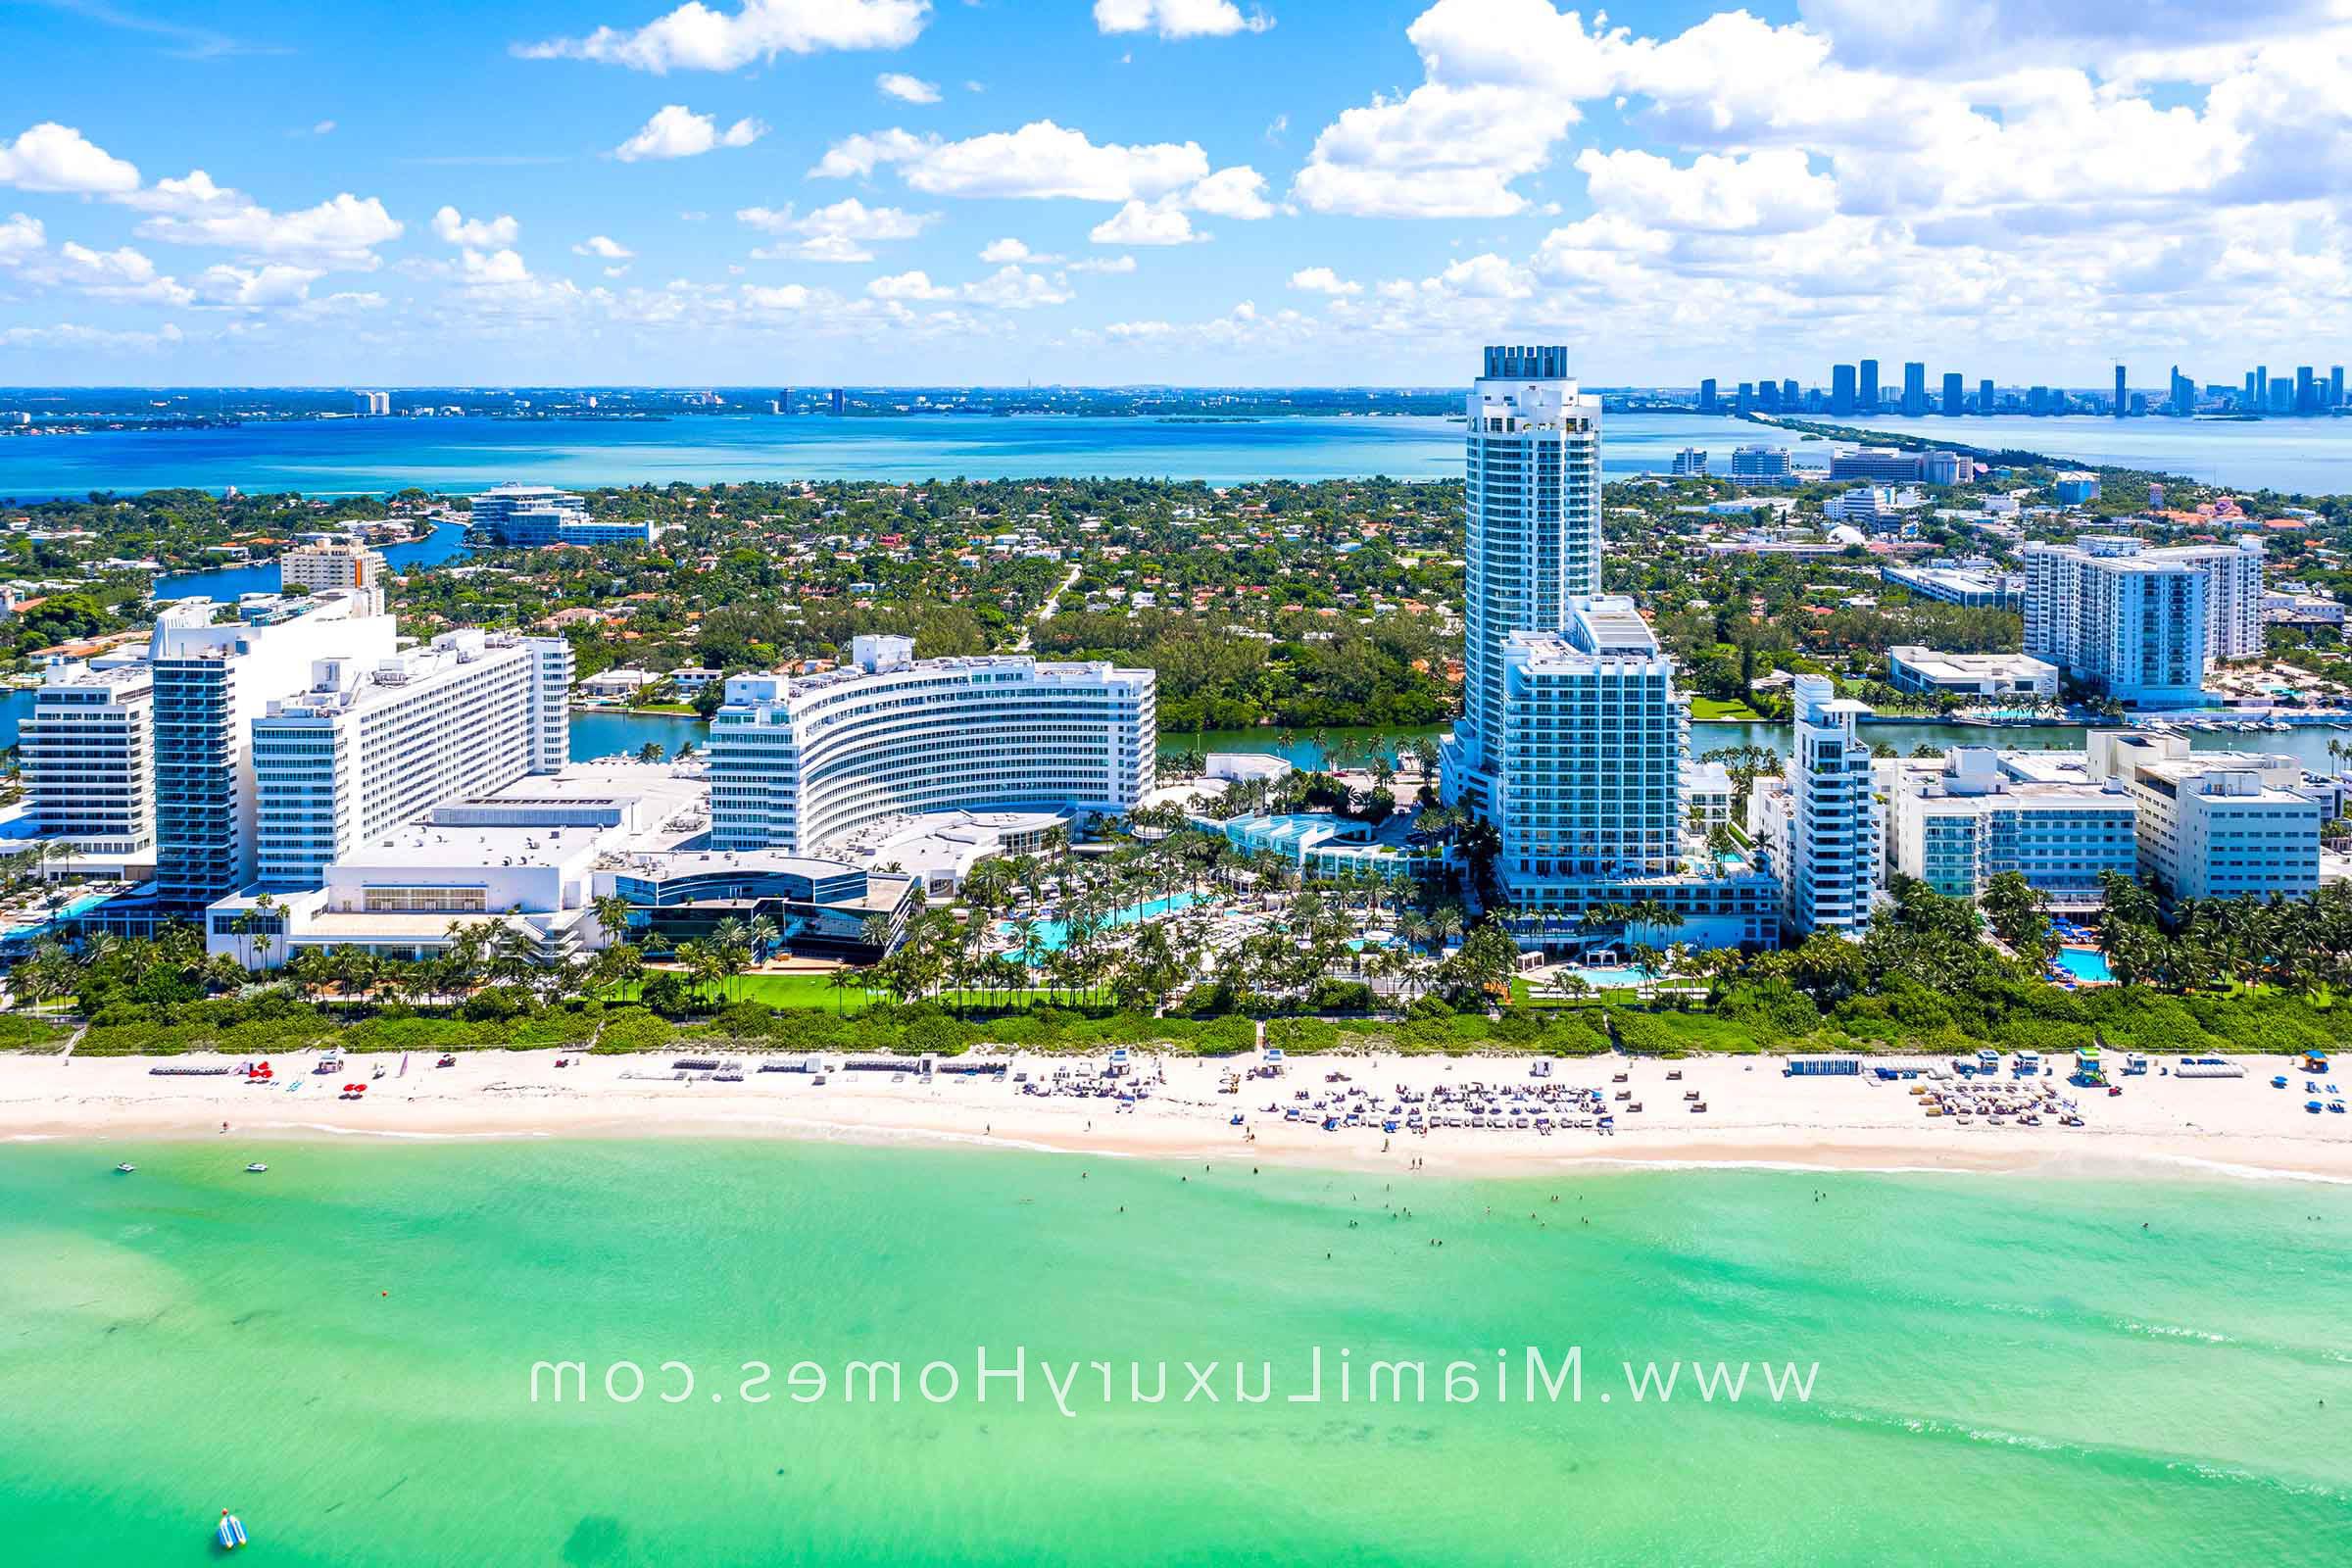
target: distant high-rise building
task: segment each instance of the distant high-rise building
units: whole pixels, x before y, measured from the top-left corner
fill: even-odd
[[[1941,409],[1942,416],[1956,417],[1964,414],[1964,376],[1959,372],[1946,372],[1942,378]]]
[[[2295,386],[2293,382],[2283,375],[2269,382],[2267,404],[2268,412],[2279,415],[2290,415],[2294,409]]]
[[[1777,412],[1781,405],[1781,390],[1779,382],[1773,379],[1767,378],[1756,383],[1756,397],[1758,405],[1766,412]]]
[[[2029,415],[2045,415],[2051,412],[2052,404],[2050,389],[2045,386],[2036,385],[2029,389],[2027,406]]]
[[[844,389],[837,387],[830,391],[830,413],[835,416],[843,416],[846,412],[846,395]]]
[[[2344,402],[2344,368],[2339,365],[2330,368],[2328,383],[2327,406],[2331,409],[2342,407]]]
[[[1855,410],[1857,395],[1855,367],[1841,364],[1834,367],[1831,399],[1831,412],[1835,415],[1851,415]]]
[[[2121,418],[2127,416],[2130,412],[2130,400],[2127,387],[2127,367],[2117,364],[2114,373],[2114,400],[2113,409],[2114,416]]]
[[[1756,404],[1755,392],[1753,383],[1744,381],[1738,384],[1736,396],[1736,412],[1743,416],[1754,411]]]
[[[2170,389],[2168,401],[2171,412],[2180,416],[2187,416],[2195,413],[2196,397],[2193,379],[2182,374],[2177,365],[2172,368],[2170,374]]]
[[[2267,366],[2258,368],[2255,371],[2255,390],[2256,406],[2258,410],[2267,411],[2271,404],[2270,379]]]
[[[2030,542],[2021,550],[2026,569],[2025,652],[2060,665],[2078,681],[2119,701],[2164,706],[2197,701],[2210,662],[2260,656],[2262,649],[2262,549],[2251,537],[2235,544],[2148,549],[2136,537],[2082,535],[2072,544]]]
[[[354,392],[355,414],[360,416],[384,416],[390,414],[389,393],[380,391]]]
[[[793,412],[793,388],[785,387],[779,390],[776,401],[778,415],[790,416]]]
[[[1698,396],[1698,411],[1703,414],[1716,414],[1719,407],[1718,383],[1716,378],[1711,377],[1702,379],[1699,385]]]
[[[2245,372],[2239,412],[2260,414],[2264,405],[2255,370],[2250,369]]]
[[[1672,473],[1677,476],[1706,476],[1708,469],[1708,454],[1702,449],[1686,447],[1677,452],[1672,464]]]
[[[1881,405],[1881,396],[1879,383],[1879,362],[1874,359],[1862,359],[1858,366],[1858,383],[1857,400],[1860,408],[1867,413],[1877,413]]]
[[[280,589],[298,586],[311,593],[340,590],[351,592],[362,604],[361,614],[375,615],[385,613],[385,559],[379,552],[358,543],[320,543],[291,549],[279,557]]]
[[[1785,447],[1751,445],[1735,448],[1731,458],[1731,477],[1737,484],[1788,484],[1794,482],[1795,476],[1790,452]]]
[[[1907,416],[1918,416],[1927,413],[1926,369],[1923,362],[1907,362],[1904,368],[1904,378],[1900,412]]]
[[[2318,391],[2312,366],[2298,367],[2296,373],[2294,408],[2295,414],[2305,416],[2316,414],[2319,410]]]
[[[1794,411],[1801,405],[1799,382],[1793,378],[1785,378],[1781,386],[1782,406],[1785,411]]]

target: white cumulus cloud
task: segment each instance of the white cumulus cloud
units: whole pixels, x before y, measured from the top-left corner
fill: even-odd
[[[886,96],[918,105],[936,104],[941,101],[941,92],[936,84],[906,74],[897,73],[882,73],[876,78],[877,89]]]
[[[0,183],[28,191],[114,195],[137,189],[141,179],[136,167],[90,143],[78,130],[53,122],[39,122],[20,133],[13,142],[0,143]]]
[[[1291,274],[1289,281],[1293,288],[1335,296],[1351,296],[1360,294],[1363,290],[1359,283],[1343,279],[1331,267],[1314,267],[1297,270]]]
[[[743,118],[721,130],[712,115],[696,114],[684,105],[670,105],[662,107],[641,129],[613,150],[612,156],[622,162],[674,159],[702,155],[719,147],[737,148],[750,145],[765,133],[768,127],[757,119]]]
[[[1188,216],[1174,200],[1166,199],[1156,202],[1129,200],[1111,217],[1090,230],[1090,239],[1099,245],[1173,246],[1204,240],[1209,236],[1195,230]]]
[[[959,141],[916,136],[898,128],[849,138],[831,148],[810,173],[818,178],[867,174],[883,164],[897,165],[907,184],[926,193],[979,198],[1074,199],[1114,202],[1152,198],[1209,176],[1208,157],[1197,143],[1131,145],[1095,143],[1083,132],[1041,119],[1010,132],[989,133]]]
[[[454,207],[445,205],[435,213],[431,225],[434,233],[447,244],[481,249],[510,246],[518,238],[519,224],[512,216],[504,215],[488,220],[466,220]]]
[[[235,192],[212,186],[217,196],[193,207],[150,217],[137,225],[139,234],[176,244],[220,247],[259,256],[288,256],[316,266],[368,270],[378,264],[373,248],[399,238],[405,226],[391,217],[377,197],[360,198],[346,192],[307,209],[285,213],[271,211]]]
[[[1176,39],[1200,36],[1224,36],[1244,31],[1262,32],[1273,26],[1273,20],[1254,8],[1246,15],[1230,0],[1097,0],[1092,11],[1100,32],[1111,34],[1155,30],[1162,38]]]
[[[787,53],[806,55],[827,50],[897,49],[915,40],[932,11],[928,0],[746,0],[733,12],[721,12],[695,0],[632,30],[601,25],[586,35],[515,46],[514,53],[528,59],[580,59],[618,65],[659,74],[673,70],[732,71]]]

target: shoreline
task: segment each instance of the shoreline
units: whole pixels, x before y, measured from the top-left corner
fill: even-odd
[[[446,1070],[424,1055],[356,1057],[321,1079],[314,1054],[272,1058],[280,1077],[265,1086],[236,1077],[150,1076],[149,1066],[235,1065],[223,1058],[0,1056],[0,1145],[217,1142],[233,1151],[283,1142],[404,1144],[761,1137],[883,1147],[992,1148],[1102,1158],[1199,1160],[1471,1177],[1536,1176],[1571,1169],[1766,1169],[1824,1173],[1952,1174],[2100,1171],[2158,1179],[2304,1180],[2352,1185],[2352,1117],[2305,1112],[2302,1080],[2276,1058],[2249,1058],[2244,1079],[2128,1078],[2121,1098],[2035,1079],[2078,1104],[2082,1128],[1927,1117],[1910,1085],[1868,1078],[1787,1078],[1775,1057],[1563,1058],[1540,1081],[1524,1056],[1294,1057],[1280,1078],[1243,1080],[1239,1095],[1220,1092],[1228,1071],[1264,1065],[1258,1058],[1138,1057],[1134,1070],[1150,1092],[1131,1107],[1073,1089],[1099,1087],[1105,1057],[1010,1056],[1004,1078],[834,1071],[818,1086],[807,1072],[748,1072],[735,1084],[671,1071],[672,1056],[586,1056],[547,1050],[464,1054]],[[1438,1127],[1424,1134],[1284,1120],[1283,1108],[1360,1090],[1422,1095],[1535,1088],[1545,1083],[1638,1096],[1642,1114],[1617,1114],[1618,1131]],[[1062,1093],[1029,1095],[1011,1075],[1022,1073]],[[337,1098],[344,1081],[370,1085],[360,1102]],[[1702,1123],[1682,1097],[1691,1092],[1708,1106]]]

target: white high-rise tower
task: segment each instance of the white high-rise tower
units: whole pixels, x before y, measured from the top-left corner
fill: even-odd
[[[1446,797],[1491,814],[1495,808],[1506,695],[1505,644],[1515,632],[1563,632],[1571,623],[1572,602],[1600,592],[1600,399],[1580,393],[1562,346],[1486,348],[1482,374],[1467,399],[1465,713],[1446,747]]]

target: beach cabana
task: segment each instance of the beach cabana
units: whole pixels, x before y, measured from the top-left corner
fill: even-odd
[[[1788,1060],[1785,1076],[1859,1076],[1861,1071],[1859,1057],[1795,1057]]]

